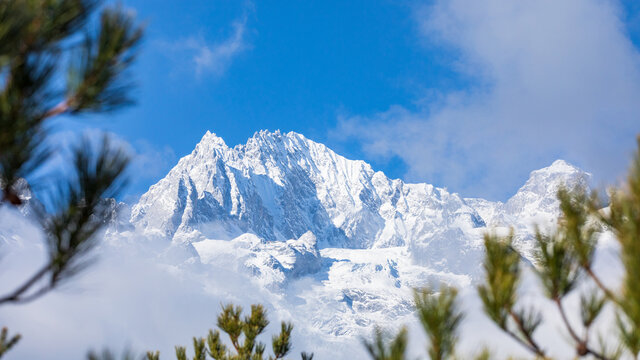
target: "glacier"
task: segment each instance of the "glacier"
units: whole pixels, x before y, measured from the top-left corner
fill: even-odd
[[[363,161],[346,159],[325,146],[294,132],[259,131],[244,144],[230,147],[214,133],[207,132],[193,150],[131,206],[110,200],[113,211],[99,251],[117,264],[129,258],[144,259],[146,279],[157,276],[179,282],[188,280],[198,289],[192,291],[213,301],[209,317],[213,318],[219,302],[233,301],[247,305],[248,300],[264,302],[276,317],[293,319],[299,332],[301,344],[313,347],[320,357],[361,357],[363,353],[358,338],[369,335],[378,324],[393,328],[415,322],[412,311],[412,289],[446,283],[471,291],[481,275],[482,237],[488,231],[505,233],[514,228],[517,246],[530,258],[533,244],[534,226],[552,228],[559,215],[556,193],[560,186],[588,186],[591,175],[559,159],[548,167],[533,171],[524,185],[505,203],[476,198],[466,198],[426,183],[412,184],[389,178]],[[0,250],[5,251],[20,246],[33,231],[17,231],[7,222],[0,222]],[[134,281],[136,271],[128,271],[120,282]],[[154,348],[153,342],[139,340],[144,348]],[[29,216],[29,211],[23,210],[21,216]]]

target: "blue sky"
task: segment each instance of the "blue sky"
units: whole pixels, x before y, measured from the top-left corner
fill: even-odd
[[[624,172],[640,126],[640,64],[637,45],[640,40],[640,7],[633,1],[578,0],[556,1],[469,0],[403,1],[306,1],[285,3],[278,1],[157,1],[127,0],[122,3],[135,11],[146,24],[146,37],[133,72],[137,84],[137,105],[112,115],[67,122],[60,128],[75,131],[84,128],[107,130],[131,144],[139,156],[127,198],[133,199],[158,180],[210,130],[223,137],[229,146],[244,142],[259,129],[294,131],[326,144],[347,157],[364,159],[391,177],[436,184],[465,195],[505,200],[523,184],[530,171],[548,165],[559,156],[593,173],[598,184],[615,182]]]

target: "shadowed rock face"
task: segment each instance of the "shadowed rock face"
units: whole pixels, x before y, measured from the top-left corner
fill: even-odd
[[[218,136],[208,132],[190,155],[181,159],[168,175],[149,190],[132,209],[131,221],[139,228],[156,232],[175,241],[197,241],[204,238],[231,239],[243,233],[253,233],[267,241],[282,241],[298,238],[310,230],[316,237],[320,247],[371,248],[397,246],[423,243],[441,231],[449,229],[467,229],[485,225],[482,218],[457,195],[427,184],[410,184],[388,178],[381,172],[375,172],[366,162],[349,160],[336,154],[325,146],[309,140],[299,134],[261,131],[243,144],[230,149]]]

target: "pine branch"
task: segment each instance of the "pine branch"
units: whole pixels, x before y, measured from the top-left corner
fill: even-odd
[[[0,358],[14,346],[16,345],[21,338],[21,335],[19,334],[14,335],[10,338],[8,338],[8,329],[4,326],[0,332]]]
[[[534,347],[528,342],[520,336],[519,336],[514,332],[510,329],[506,328],[502,328],[502,330],[514,340],[526,349],[531,352],[535,354],[537,354],[537,349]],[[546,358],[546,357],[538,355],[539,357],[547,359]]]
[[[147,351],[145,355],[145,356],[144,360],[160,360],[159,351],[154,351],[156,352],[151,351]]]
[[[60,115],[69,111],[69,100],[65,99],[47,111],[43,116],[44,119],[46,119]]]
[[[576,343],[576,352],[578,356],[582,357],[590,354],[598,359],[603,360],[610,360],[603,354],[601,354],[594,350],[588,347],[587,338],[583,339],[578,336],[576,332],[571,325],[568,319],[560,298],[555,298],[553,300],[561,315],[562,320],[564,324],[570,335]]]
[[[583,268],[585,272],[603,292],[606,296],[608,299],[612,301],[618,305],[620,305],[620,301],[617,295],[610,290],[610,289],[606,287],[599,277],[595,274],[591,268],[592,267],[583,267]]]
[[[44,276],[48,274],[51,269],[51,264],[49,263],[38,271],[22,285],[9,294],[4,296],[0,297],[0,304],[9,303],[18,303],[27,302],[23,296],[23,294],[30,290],[33,286],[39,282]],[[36,294],[43,292],[43,290],[40,290],[35,293]],[[29,296],[28,299],[33,299],[33,296]]]
[[[432,360],[442,360],[450,357],[455,353],[455,349],[458,338],[458,329],[463,318],[463,314],[458,310],[457,297],[457,290],[442,284],[437,295],[431,289],[424,289],[414,292],[414,297],[419,318],[424,329],[427,334],[430,341],[428,351],[429,355]]]
[[[547,358],[545,353],[533,338],[530,330],[526,327],[524,322],[522,318],[513,311],[509,311],[510,316],[516,325],[520,333],[523,337],[520,342],[523,344],[532,352],[537,356],[543,358]],[[512,337],[520,338],[514,334],[513,333]]]
[[[363,341],[365,347],[373,360],[405,360],[405,355],[408,339],[407,328],[402,328],[394,338],[389,341],[385,341],[385,336],[380,328],[376,328],[374,332],[374,337],[373,342]]]

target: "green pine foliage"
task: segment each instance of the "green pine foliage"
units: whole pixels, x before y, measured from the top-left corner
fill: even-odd
[[[517,290],[521,277],[521,263],[520,256],[512,244],[514,235],[512,233],[502,238],[494,234],[487,234],[484,239],[485,251],[484,267],[486,275],[486,281],[478,287],[478,293],[482,301],[484,310],[488,316],[498,327],[515,340],[530,350],[539,357],[544,357],[544,353],[540,346],[534,339],[533,335],[541,322],[541,316],[536,310],[530,307],[516,307],[518,297]]]
[[[387,340],[384,333],[380,328],[376,328],[374,335],[374,340],[371,342],[364,341],[365,346],[372,359],[377,360],[402,360],[406,359],[405,355],[408,341],[408,333],[406,328],[402,328],[394,338],[390,340]]]
[[[133,102],[129,95],[131,86],[127,72],[136,55],[136,49],[144,31],[135,22],[130,13],[118,7],[107,7],[99,10],[99,0],[12,0],[0,2],[0,206],[19,206],[23,204],[19,184],[46,163],[55,148],[47,147],[51,119],[61,115],[72,116],[101,113],[116,110]],[[74,170],[69,178],[46,179],[50,193],[50,211],[39,214],[46,237],[47,261],[42,267],[20,285],[5,294],[0,294],[0,305],[25,303],[37,299],[71,278],[88,265],[87,255],[95,245],[95,236],[104,225],[107,212],[105,198],[116,196],[125,184],[124,176],[129,160],[122,150],[114,149],[106,137],[97,147],[85,138],[75,147],[71,163]],[[8,339],[5,329],[1,334],[0,357],[20,339],[19,335]],[[89,25],[89,18],[100,10],[98,28]]]
[[[15,345],[17,344],[21,337],[19,334],[9,337],[8,329],[5,326],[0,332],[0,358]]]
[[[486,254],[485,252],[484,268],[487,274],[486,283],[479,286],[478,291],[483,303],[485,311],[493,321],[497,323],[500,328],[506,328],[508,318],[513,309],[516,299],[516,291],[520,276],[520,267],[519,256],[512,246],[513,233],[505,238],[499,238],[495,235],[490,235],[486,234],[484,241]]]
[[[265,359],[274,360],[284,359],[291,351],[291,336],[293,329],[293,325],[285,322],[281,323],[280,333],[272,337],[271,345],[273,354],[265,358],[266,345],[256,339],[265,331],[269,323],[264,307],[260,305],[252,305],[250,313],[246,316],[242,316],[243,308],[229,304],[223,306],[221,314],[217,317],[217,326],[220,330],[209,330],[207,337],[193,338],[193,356],[189,357],[185,346],[175,346],[175,352],[177,360],[205,360],[210,358],[216,360],[261,360]],[[147,352],[145,360],[159,360],[159,352]],[[302,351],[301,356],[302,360],[312,360],[314,355]],[[220,329],[229,338],[227,343],[222,339]]]
[[[602,210],[596,195],[588,196],[583,189],[560,189],[558,195],[562,214],[556,231],[548,236],[537,232],[536,271],[546,295],[555,304],[578,357],[590,356],[600,359],[614,359],[624,354],[630,355],[636,358],[640,353],[640,286],[636,277],[640,272],[640,142],[631,167],[626,188],[613,190],[608,209]],[[604,230],[613,231],[620,245],[620,254],[625,273],[622,289],[616,290],[608,288],[594,271],[592,266],[598,232]],[[616,323],[619,330],[619,337],[623,347],[611,346],[601,335],[597,333],[598,342],[590,341],[593,325],[607,303],[611,303],[616,309]],[[592,282],[594,288],[583,293],[580,298],[580,311],[581,327],[577,328],[569,322],[567,313],[563,305],[563,299],[583,282]],[[494,275],[487,270],[487,279]],[[544,357],[544,352],[535,354]]]
[[[463,318],[463,314],[458,310],[457,301],[457,289],[442,285],[437,295],[431,289],[423,289],[415,291],[415,300],[418,317],[429,339],[428,351],[429,357],[433,360],[441,360],[449,358],[454,355],[455,346],[458,339],[458,329]]]
[[[639,137],[637,151],[628,176],[627,187],[613,192],[608,213],[598,213],[602,222],[613,231],[620,245],[621,259],[625,269],[623,285],[619,296],[612,296],[612,291],[607,289],[600,281],[600,285],[611,300],[615,302],[618,307],[618,327],[621,335],[621,339],[627,351],[636,357],[640,354],[640,283],[637,278],[640,273],[640,140]]]
[[[458,293],[456,289],[445,285],[441,285],[438,292],[428,288],[421,289],[414,291],[414,297],[417,315],[420,322],[428,336],[429,342],[427,349],[427,353],[430,359],[435,360],[449,359],[455,357],[455,349],[458,338],[459,328],[464,317],[459,308],[457,299]],[[393,338],[389,339],[380,328],[376,328],[373,341],[364,341],[364,345],[373,360],[405,360],[408,341],[408,333],[406,328],[402,328]]]

